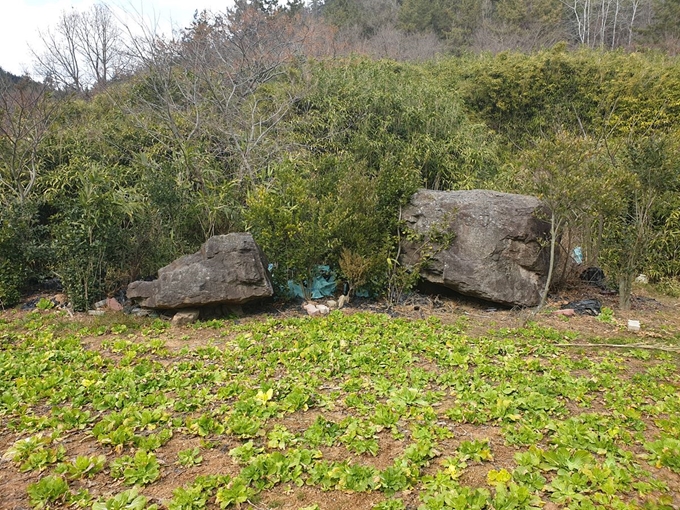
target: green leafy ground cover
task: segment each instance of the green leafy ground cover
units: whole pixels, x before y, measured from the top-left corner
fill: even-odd
[[[332,314],[327,317],[203,322],[177,335],[161,320],[140,322],[121,315],[112,321],[85,325],[55,310],[6,314],[0,320],[0,430],[0,507],[123,509],[275,508],[478,509],[571,508],[576,509],[672,509],[680,505],[680,379],[676,354],[652,350],[572,349],[559,345],[578,341],[576,334],[531,324],[525,327],[472,333],[464,317],[449,325],[434,317],[422,320],[394,319],[378,313]]]

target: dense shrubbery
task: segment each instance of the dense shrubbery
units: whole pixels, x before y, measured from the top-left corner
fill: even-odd
[[[394,257],[399,211],[418,187],[445,188],[469,188],[478,185],[483,177],[494,173],[497,165],[494,145],[481,124],[473,124],[467,118],[457,97],[417,67],[389,62],[355,61],[316,65],[313,69],[314,85],[308,95],[297,102],[290,118],[292,145],[298,149],[285,161],[271,166],[271,176],[250,194],[244,214],[256,237],[271,260],[278,262],[275,276],[281,280],[308,278],[315,265],[322,263],[338,268],[342,251],[347,250],[367,263],[371,270],[370,282],[379,287],[384,284],[390,257]]]
[[[400,208],[416,188],[457,189],[483,187],[534,193],[559,202],[573,241],[588,247],[589,263],[599,263],[620,276],[642,271],[657,279],[678,277],[680,244],[679,162],[680,68],[677,60],[651,55],[582,51],[570,53],[560,47],[532,55],[506,54],[445,60],[418,65],[360,59],[325,61],[290,61],[282,71],[249,90],[243,100],[222,104],[208,93],[217,75],[180,74],[159,88],[153,68],[88,100],[63,97],[36,155],[39,170],[31,195],[22,203],[7,197],[0,221],[0,298],[4,306],[16,302],[28,280],[58,274],[75,305],[80,308],[195,248],[211,235],[249,228],[276,267],[276,280],[305,280],[318,264],[330,264],[337,271],[360,274],[362,282],[383,290],[394,263]],[[164,92],[188,90],[191,85],[205,94],[200,99],[181,94],[164,104]],[[220,106],[231,109],[220,118]],[[644,205],[649,215],[638,215]]]
[[[37,222],[37,208],[33,202],[23,204],[0,204],[2,208],[2,215],[0,219],[0,306],[7,306],[15,303],[19,300],[21,291],[30,281],[45,274],[45,258],[48,251],[45,247],[44,229]]]
[[[457,84],[466,103],[485,123],[513,144],[525,145],[533,139],[560,128],[576,134],[587,134],[594,137],[608,137],[619,142],[622,138],[676,129],[680,108],[680,68],[677,59],[655,54],[647,54],[582,50],[570,52],[561,44],[553,48],[530,55],[506,52],[493,56],[474,58],[463,63],[453,60],[438,66],[441,78]]]

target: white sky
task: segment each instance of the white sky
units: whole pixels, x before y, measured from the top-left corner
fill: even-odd
[[[45,32],[47,28],[54,25],[61,12],[75,9],[81,12],[89,8],[96,0],[0,0],[0,67],[14,74],[21,75],[32,70],[33,60],[28,45],[39,51],[40,47],[39,31]],[[224,11],[226,7],[233,4],[232,0],[199,0],[195,3],[184,0],[114,0],[104,2],[116,10],[142,13],[145,19],[152,21],[156,20],[163,33],[170,34],[172,28],[180,28],[188,26],[196,10]]]

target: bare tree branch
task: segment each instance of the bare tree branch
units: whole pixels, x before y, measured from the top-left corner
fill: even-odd
[[[123,32],[110,8],[105,3],[99,3],[92,6],[90,10],[84,12],[72,11],[68,13],[64,11],[55,25],[40,34],[42,49],[31,49],[36,61],[36,71],[58,88],[79,92],[85,92],[94,86],[104,86],[119,73],[126,69],[128,63],[124,49]]]
[[[22,204],[29,196],[35,183],[39,171],[38,147],[46,135],[53,119],[56,103],[50,100],[48,87],[26,79],[14,84],[6,77],[0,77],[0,201],[16,200]]]
[[[266,168],[274,154],[279,154],[276,130],[296,99],[296,93],[284,93],[289,87],[278,88],[269,85],[280,79],[306,86],[304,81],[290,75],[290,65],[304,60],[307,55],[324,54],[331,45],[332,30],[323,30],[318,19],[303,14],[290,15],[280,11],[269,14],[261,9],[247,6],[217,14],[205,12],[197,14],[191,26],[177,34],[172,40],[165,40],[150,30],[135,38],[133,50],[138,52],[140,93],[128,107],[139,121],[146,124],[160,142],[182,158],[185,175],[200,187],[204,185],[206,168],[203,161],[196,161],[194,148],[199,144],[224,165],[222,178],[235,181],[240,187],[256,181],[261,170]]]

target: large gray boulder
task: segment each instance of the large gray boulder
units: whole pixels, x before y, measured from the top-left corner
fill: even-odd
[[[550,224],[544,220],[547,210],[536,197],[479,190],[440,192],[442,191],[421,190],[414,194],[401,216],[408,229],[415,233],[402,242],[402,263],[414,266],[425,256],[431,258],[421,270],[421,277],[431,283],[442,285],[462,294],[510,306],[538,306],[548,272],[549,256],[546,242],[549,238]],[[427,241],[431,232],[452,234],[453,239],[447,248],[432,247]]]
[[[239,305],[258,299],[273,296],[273,287],[269,273],[266,258],[249,233],[231,233],[210,238],[202,246],[199,252],[181,257],[158,271],[158,278],[153,281],[137,281],[130,284],[127,290],[127,297],[145,307],[161,309],[174,309],[212,305]]]

